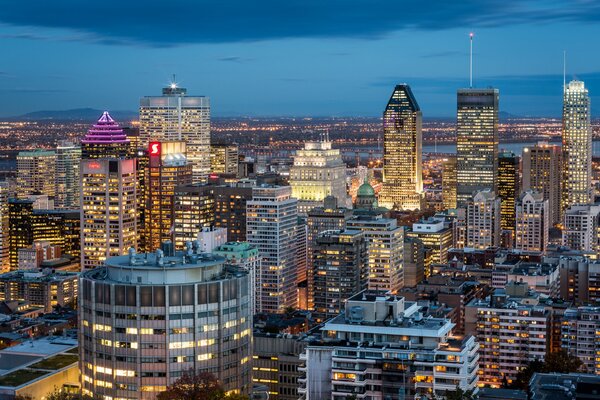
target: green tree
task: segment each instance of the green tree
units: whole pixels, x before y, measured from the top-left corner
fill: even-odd
[[[531,379],[534,373],[570,373],[579,371],[582,369],[583,365],[579,358],[570,354],[566,350],[561,350],[556,352],[548,353],[545,358],[544,362],[536,360],[529,362],[526,367],[519,372],[516,379],[510,387],[516,389],[527,390]]]
[[[247,396],[236,394],[226,394],[215,376],[209,373],[201,373],[197,374],[193,371],[186,373],[163,392],[157,396],[157,400],[244,400],[248,400]]]
[[[446,400],[475,400],[476,398],[472,390],[469,390],[465,391],[462,389],[457,385],[457,386],[454,391],[446,391],[445,396]]]
[[[91,397],[82,395],[77,393],[70,393],[60,389],[60,388],[55,387],[53,392],[46,395],[46,400],[92,400]]]

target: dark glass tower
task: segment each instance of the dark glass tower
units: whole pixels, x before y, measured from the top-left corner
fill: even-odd
[[[520,161],[518,156],[511,152],[503,152],[499,154],[498,163],[498,195],[501,200],[500,223],[502,231],[510,231],[513,239],[515,235],[515,204],[520,194],[519,165]]]

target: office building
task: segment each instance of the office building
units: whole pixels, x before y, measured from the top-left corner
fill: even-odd
[[[339,204],[349,207],[350,201],[346,187],[346,166],[343,160],[339,149],[332,149],[330,140],[326,136],[320,141],[305,142],[304,148],[296,151],[293,165],[290,169],[290,176],[289,181],[292,188],[292,197],[298,198],[299,206],[299,213],[305,214],[313,208],[323,206],[323,200],[328,196],[333,196],[337,198]]]
[[[55,186],[55,208],[60,209],[79,209],[79,168],[81,160],[81,147],[69,141],[59,141],[56,150],[56,163]]]
[[[30,306],[42,308],[47,313],[52,312],[57,306],[68,307],[75,307],[78,295],[78,282],[79,274],[75,272],[65,272],[61,271],[53,272],[47,269],[42,271],[38,270],[28,271],[13,271],[0,275],[0,301],[23,301],[28,302]]]
[[[225,267],[225,259],[215,255],[203,254],[195,247],[169,257],[158,251],[154,253],[137,255],[132,248],[128,255],[108,258],[103,266],[83,273],[80,281],[79,334],[79,348],[82,394],[96,397],[152,399],[190,370],[214,374],[226,391],[248,394],[251,386],[251,348],[252,334],[249,295],[250,290],[248,276],[244,271]]]
[[[498,187],[497,196],[501,199],[500,222],[500,226],[502,231],[510,232],[511,242],[514,241],[515,233],[515,202],[521,193],[520,186],[520,162],[519,157],[510,152],[500,152],[498,162]],[[504,246],[508,248],[513,246]]]
[[[55,151],[39,150],[33,151],[23,151],[19,152],[16,158],[17,162],[16,189],[17,198],[25,198],[31,195],[45,195],[53,199],[56,193],[55,183],[56,163],[56,155]]]
[[[579,307],[565,310],[561,326],[561,347],[572,355],[580,359],[587,373],[591,374],[600,375],[600,360],[597,358],[600,351],[600,307]]]
[[[227,242],[213,249],[212,253],[225,258],[227,265],[233,265],[247,271],[250,283],[250,291],[249,293],[251,309],[251,315],[255,315],[256,305],[255,293],[260,289],[257,286],[256,275],[260,265],[260,259],[258,249],[246,242]]]
[[[149,146],[149,163],[145,180],[146,186],[146,199],[144,215],[145,222],[144,231],[144,241],[146,251],[153,251],[160,248],[161,243],[167,240],[174,241],[175,224],[174,203],[175,189],[180,186],[192,184],[192,166],[186,158],[186,144],[182,142],[151,142]],[[177,250],[183,250],[182,242],[175,245]],[[193,238],[198,234],[198,230],[192,233]]]
[[[296,239],[297,213],[297,199],[291,197],[292,189],[288,186],[273,186],[264,185],[253,188],[253,199],[247,201],[247,242],[257,248],[260,256],[260,267],[257,273],[257,285],[260,289],[256,293],[257,312],[277,313],[282,311],[287,307],[297,307],[297,297]]]
[[[301,380],[300,393],[308,400],[332,400],[346,397],[350,392],[360,398],[375,398],[418,399],[432,396],[444,397],[458,387],[464,391],[472,390],[477,394],[478,374],[478,344],[472,336],[461,338],[451,337],[454,324],[444,318],[424,318],[416,302],[410,302],[401,297],[389,296],[379,293],[362,292],[349,299],[346,303],[344,313],[325,323],[322,329],[324,341],[315,345],[309,344],[300,358],[306,361],[305,374]]]
[[[599,248],[600,207],[600,205],[574,205],[564,211],[564,226],[562,234],[562,244],[574,250],[598,252]]]
[[[537,191],[543,195],[544,200],[548,200],[549,216],[551,226],[562,223],[561,215],[562,215],[561,205],[562,187],[563,183],[561,174],[562,168],[562,150],[560,146],[556,145],[551,145],[541,142],[534,146],[523,149],[522,158],[522,187],[523,191],[528,190]]]
[[[224,174],[237,176],[238,172],[238,165],[239,161],[238,148],[237,144],[211,144],[210,149],[210,166],[211,174]]]
[[[515,248],[520,250],[544,252],[548,244],[550,224],[550,216],[548,200],[545,200],[542,193],[527,190],[520,195],[515,207],[516,220],[515,231],[516,235],[515,240]]]
[[[61,254],[61,250],[60,246],[50,244],[49,242],[41,241],[35,241],[31,247],[27,248],[18,249],[18,270],[35,270],[39,269],[43,262],[49,260],[54,260],[60,258]]]
[[[413,224],[411,229],[406,232],[405,236],[419,239],[422,241],[424,248],[431,249],[431,262],[438,264],[446,264],[448,261],[448,250],[453,247],[453,234],[452,229],[442,218],[435,218],[424,219]]]
[[[592,129],[590,119],[591,114],[589,93],[582,81],[573,80],[567,84],[564,91],[563,112],[563,127],[562,138],[563,160],[563,210],[575,205],[586,204],[590,203],[592,199]]]
[[[317,322],[322,322],[336,316],[343,311],[346,300],[366,288],[367,280],[367,248],[364,234],[359,231],[344,230],[346,231],[326,231],[318,235],[313,250],[313,266],[312,270],[314,295],[314,310],[312,314]]]
[[[466,306],[466,332],[476,334],[480,345],[479,354],[479,367],[480,371],[479,384],[497,388],[513,383],[517,377],[518,371],[525,368],[529,362],[536,360],[543,361],[549,345],[547,338],[550,332],[550,313],[543,305],[539,305],[536,297],[529,296],[527,284],[510,284],[505,289],[497,289],[492,295],[485,299],[474,299]]]
[[[113,158],[118,159],[123,158],[129,158],[132,156],[131,151],[131,144],[124,131],[114,119],[110,115],[106,110],[99,119],[88,131],[86,135],[81,141],[81,159]]]
[[[19,268],[19,250],[30,247],[37,241],[44,241],[61,248],[61,253],[67,254],[76,258],[80,258],[80,210],[41,210],[33,208],[35,201],[31,199],[10,199],[8,206],[9,257],[9,264],[11,271]]]
[[[487,189],[495,192],[497,188],[498,166],[498,146],[499,140],[498,133],[499,93],[498,89],[459,89],[457,93],[457,199],[458,205],[464,207],[471,198],[475,192]]]
[[[210,172],[210,105],[208,97],[200,96],[188,96],[185,88],[179,87],[174,83],[162,90],[162,96],[153,96],[143,97],[140,101],[140,144],[144,147],[153,141],[182,141],[186,143],[187,149],[187,160],[192,165],[193,183],[205,182]]]
[[[422,241],[417,238],[411,237],[407,234],[404,239],[404,251],[403,255],[404,265],[404,287],[414,287],[425,278],[425,258],[424,256],[426,252]]]
[[[351,230],[358,230],[363,232],[367,243],[367,268],[368,272],[367,287],[370,290],[378,290],[389,291],[394,294],[404,286],[403,254],[404,248],[404,231],[402,227],[398,226],[396,219],[384,218],[380,215],[361,215],[348,220],[346,224],[346,229]]]
[[[217,227],[227,228],[227,233],[228,241],[244,242],[247,238],[246,231],[246,207],[247,201],[252,199],[252,186],[241,183],[233,183],[225,185],[219,185],[213,188],[212,192],[214,199],[214,225]]]
[[[9,204],[8,204],[10,193],[9,183],[6,181],[0,181],[0,266],[3,271],[9,268],[10,261],[9,252],[10,247],[9,232]]]
[[[500,245],[500,198],[496,196],[494,192],[489,190],[477,192],[467,204],[466,242],[465,247],[484,250],[488,247]]]
[[[174,219],[173,241],[176,249],[184,249],[186,242],[196,240],[199,232],[208,227],[214,226],[215,210],[214,196],[212,192],[212,187],[204,185],[189,185],[185,186],[179,186],[174,189],[173,206],[173,221]]]
[[[413,210],[423,208],[422,147],[422,114],[419,106],[409,86],[405,84],[397,85],[383,113],[384,145],[383,192],[379,203],[384,207],[405,210]]]
[[[450,209],[455,209],[457,206],[457,160],[456,156],[448,156],[443,160],[442,183],[442,198],[443,208],[447,210]]]
[[[138,238],[137,191],[137,176],[135,159],[88,159],[81,162],[81,185],[82,191],[80,203],[82,207],[81,214],[81,262],[83,270],[101,266],[108,257],[121,255],[126,253],[128,249],[137,245]]]

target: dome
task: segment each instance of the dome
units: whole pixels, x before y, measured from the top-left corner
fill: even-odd
[[[369,183],[365,181],[359,188],[357,194],[359,196],[375,196],[375,192],[373,188]]]

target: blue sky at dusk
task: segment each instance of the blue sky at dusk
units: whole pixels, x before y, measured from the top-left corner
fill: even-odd
[[[211,96],[213,116],[242,116],[306,115],[325,116],[380,115],[395,83],[409,82],[425,116],[454,116],[456,88],[468,86],[468,34],[475,31],[475,87],[495,86],[501,90],[500,110],[519,115],[560,116],[563,50],[567,50],[567,77],[584,79],[591,92],[593,114],[600,115],[600,24],[600,1],[569,1],[476,1],[324,0],[204,1],[199,0],[139,1],[110,0],[87,2],[79,0],[35,1],[0,1],[0,39],[2,55],[0,59],[0,116],[16,115],[32,111],[89,107],[113,110],[136,110],[140,96],[159,94],[173,73],[190,94]]]

